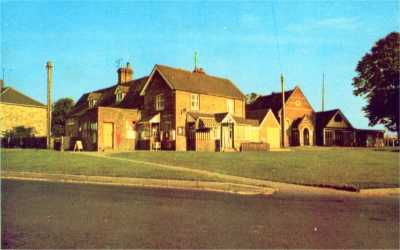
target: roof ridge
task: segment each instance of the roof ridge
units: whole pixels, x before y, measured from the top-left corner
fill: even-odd
[[[24,97],[28,98],[30,100],[39,104],[40,105],[30,105],[33,106],[47,106],[45,105],[39,101],[36,100],[31,97],[26,95],[27,94],[24,94],[21,92],[11,87],[7,87],[7,88],[12,90],[16,92]],[[7,90],[2,93],[5,93],[7,91],[9,90]]]

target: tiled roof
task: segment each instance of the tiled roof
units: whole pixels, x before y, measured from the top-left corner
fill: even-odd
[[[0,97],[0,102],[11,103],[16,104],[34,106],[41,107],[45,107],[47,106],[37,101],[30,97],[25,95],[18,91],[10,87],[4,87],[1,92]]]
[[[221,123],[222,121],[228,114],[227,112],[221,113],[210,114],[208,113],[188,112],[188,116],[189,114],[194,120],[201,119],[211,119],[215,120],[216,123]],[[231,115],[234,120],[235,120],[237,124],[248,125],[254,126],[258,126],[259,124],[258,120],[252,119],[248,119],[241,117]]]
[[[246,110],[246,117],[250,119],[257,119],[260,124],[270,109],[258,109],[256,110]]]
[[[327,124],[333,117],[338,111],[341,111],[338,109],[332,109],[334,110],[330,110],[321,112],[317,112],[315,113],[316,121],[316,126],[319,130],[320,129],[324,128]]]
[[[161,74],[167,81],[173,89],[191,92],[194,93],[228,97],[240,99],[245,99],[244,95],[230,80],[223,78],[208,75],[203,72],[194,72],[162,65],[156,65],[156,69],[158,69]]]
[[[282,105],[282,92],[276,92],[278,93],[273,93],[269,95],[261,96],[256,99],[251,103],[246,105],[246,112],[255,110],[266,109],[266,110],[271,109],[276,116],[278,115],[278,111],[281,109]],[[292,93],[293,93],[294,89],[286,91],[285,92],[285,103],[289,98]]]
[[[87,99],[89,95],[98,97],[99,100],[96,106],[104,107],[125,108],[141,108],[143,104],[143,97],[139,95],[140,92],[148,78],[147,76],[138,79],[127,82],[119,86],[123,86],[123,88],[130,88],[122,102],[116,103],[115,91],[119,84],[114,85],[110,87],[101,89],[82,95],[74,107],[69,114],[71,116],[77,116],[84,115],[85,111],[89,110],[88,103]]]

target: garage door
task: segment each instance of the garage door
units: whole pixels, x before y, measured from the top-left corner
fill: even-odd
[[[278,128],[267,128],[267,136],[266,140],[268,144],[269,143],[271,148],[279,148],[280,146],[280,129]]]
[[[113,123],[110,123],[107,122],[103,123],[103,148],[113,148],[113,144],[114,132]]]

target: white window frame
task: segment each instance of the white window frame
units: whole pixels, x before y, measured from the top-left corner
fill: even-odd
[[[126,93],[122,92],[118,92],[116,95],[116,102],[118,103],[122,102],[126,95]]]
[[[158,94],[157,96],[156,94],[155,104],[155,108],[157,111],[161,111],[164,110],[165,104],[164,94]]]
[[[90,99],[89,102],[89,107],[92,108],[96,105],[97,101],[98,100],[92,99]]]
[[[191,110],[194,111],[198,111],[200,108],[200,95],[198,94],[191,94],[190,100],[191,106]]]
[[[227,112],[233,114],[235,110],[234,100],[232,99],[228,99],[227,102]]]

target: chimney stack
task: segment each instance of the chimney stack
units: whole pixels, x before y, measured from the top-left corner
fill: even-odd
[[[1,93],[4,87],[4,83],[3,79],[0,79],[0,93]]]
[[[51,61],[48,61],[46,65],[47,71],[47,130],[48,128],[47,135],[47,146],[50,150],[51,146],[51,130],[52,110],[51,94],[52,86],[52,79],[53,69],[53,65]]]
[[[126,65],[126,67],[122,67],[118,69],[118,84],[123,84],[127,82],[132,80],[133,78],[133,71],[131,66],[129,62]]]

